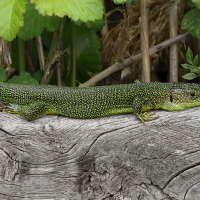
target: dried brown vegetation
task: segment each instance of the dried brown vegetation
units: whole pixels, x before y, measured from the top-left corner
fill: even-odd
[[[147,0],[147,5],[150,9],[150,36],[149,40],[150,44],[155,45],[160,43],[168,39],[169,39],[169,20],[170,6],[173,0]],[[139,5],[137,4],[132,7],[130,12],[129,21],[129,32],[124,41],[126,45],[123,45],[124,49],[124,53],[123,58],[127,58],[130,55],[134,55],[140,52],[140,41],[139,18],[140,15],[139,10]],[[106,36],[102,38],[101,43],[101,55],[104,69],[108,67],[116,61],[111,58],[116,57],[118,50],[118,44],[117,42],[119,34],[123,25],[124,21],[122,20],[118,25],[111,30]],[[182,19],[186,12],[188,8],[188,0],[179,0],[178,3],[179,11],[178,15],[179,23],[179,28]],[[140,63],[136,63],[132,66],[131,66],[129,71],[134,72],[137,77],[141,70],[139,70]],[[159,59],[151,58],[151,68],[152,70]],[[160,58],[164,59],[163,55],[161,56],[162,52],[158,54]],[[127,42],[127,38],[132,42]]]

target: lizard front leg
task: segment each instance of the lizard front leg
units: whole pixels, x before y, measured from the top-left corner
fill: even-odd
[[[149,114],[145,112],[146,113],[142,113],[142,102],[140,98],[138,97],[136,97],[133,102],[133,112],[138,119],[142,121],[145,126],[147,124],[143,121],[150,121],[158,118],[159,116],[156,115],[152,116],[154,113],[154,112],[149,113]]]

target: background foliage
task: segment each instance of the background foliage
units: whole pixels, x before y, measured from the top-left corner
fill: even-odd
[[[64,56],[64,65],[65,67],[62,73],[62,81],[64,85],[69,86],[73,85],[72,81],[77,80],[77,82],[82,83],[91,78],[91,73],[95,75],[101,72],[102,70],[101,58],[99,50],[100,46],[99,41],[100,32],[105,24],[104,14],[108,11],[105,10],[101,0],[22,0],[0,0],[0,37],[12,42],[12,66],[16,71],[13,77],[8,80],[4,68],[0,68],[0,81],[4,82],[30,84],[38,84],[41,82],[44,72],[39,66],[37,45],[35,37],[41,36],[44,50],[44,56],[48,58],[54,39],[55,33],[60,34],[63,48],[63,51],[66,50]],[[185,16],[182,22],[182,29],[185,29],[190,32],[196,37],[200,38],[200,0],[189,0],[189,5],[191,9]],[[190,69],[191,72],[182,77],[187,79],[191,79],[199,75],[198,66],[198,57],[195,57],[190,63],[188,56],[192,51],[188,49],[187,57],[189,64],[182,64],[184,68]],[[137,3],[137,0],[113,0],[114,3],[123,7],[123,3]],[[29,48],[33,61],[32,65],[35,67],[27,67],[29,53],[27,49],[27,44],[32,44]],[[50,84],[57,84],[57,78],[55,72],[51,79]],[[66,19],[62,33],[59,33],[61,24],[64,17]],[[70,72],[76,69],[75,78]],[[23,59],[26,66],[22,67]]]

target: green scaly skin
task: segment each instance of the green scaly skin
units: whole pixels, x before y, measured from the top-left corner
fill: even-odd
[[[38,86],[24,85],[19,85],[0,83],[0,101],[8,104],[4,109],[11,113],[16,113],[28,120],[33,120],[47,114],[63,115],[72,118],[90,118],[101,117],[121,113],[128,113],[132,112],[135,116],[145,124],[144,121],[152,120],[158,118],[158,116],[152,115],[154,113],[147,114],[142,112],[154,109],[163,109],[171,111],[180,110],[200,105],[200,86],[197,84],[171,83],[158,83],[160,82],[142,83],[138,81],[135,84],[107,86],[80,88],[73,88],[42,85]]]

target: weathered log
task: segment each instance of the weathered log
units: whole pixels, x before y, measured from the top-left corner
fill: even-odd
[[[125,114],[93,119],[71,119],[61,116],[45,116],[39,119],[30,122],[23,119],[18,115],[4,112],[0,113],[0,126],[11,134],[0,131],[0,199],[68,199],[72,200],[81,199],[125,199],[165,200],[174,199],[183,200],[200,199],[200,107],[179,111],[170,112],[166,111],[156,111],[160,118],[150,122],[145,126],[131,114]]]

